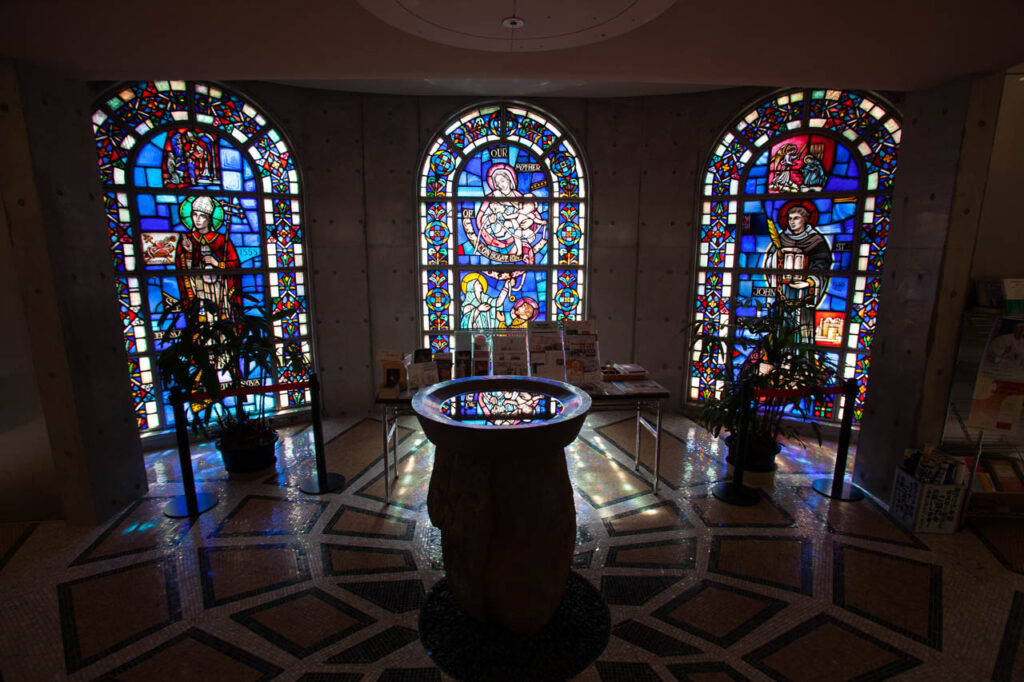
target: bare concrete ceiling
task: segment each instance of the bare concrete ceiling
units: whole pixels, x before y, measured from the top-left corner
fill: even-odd
[[[415,94],[558,95],[615,96],[688,91],[738,85],[821,85],[896,90],[922,89],[965,74],[1001,70],[1024,61],[1024,3],[1020,0],[893,0],[889,2],[832,2],[793,0],[775,4],[745,0],[695,2],[679,0],[621,33],[563,49],[516,49],[510,38],[509,51],[469,49],[433,41],[390,25],[355,0],[296,0],[286,3],[263,0],[178,0],[171,2],[0,0],[0,54],[15,60],[31,62],[81,79],[192,78],[227,80],[268,80],[351,90]],[[543,10],[544,3],[524,0],[476,0],[498,19],[518,15],[554,36],[559,29],[530,13]],[[415,7],[420,16],[436,16],[438,26],[466,27],[463,16],[446,22],[445,13],[467,7],[467,0],[400,0],[391,4]],[[557,15],[569,28],[595,26],[566,12]],[[618,4],[628,10],[635,2],[602,2],[606,6]]]

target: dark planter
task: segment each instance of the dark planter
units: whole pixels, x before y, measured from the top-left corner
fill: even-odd
[[[226,471],[239,474],[256,472],[272,466],[276,460],[275,452],[278,435],[276,431],[271,430],[262,435],[257,441],[225,447],[222,440],[216,441],[216,446],[221,453],[224,466]]]
[[[744,470],[752,472],[771,472],[776,470],[775,458],[782,446],[776,441],[767,441],[753,437],[749,439],[745,461]],[[728,447],[728,454],[725,461],[729,464],[735,466],[734,451],[736,438],[731,433],[725,440]]]

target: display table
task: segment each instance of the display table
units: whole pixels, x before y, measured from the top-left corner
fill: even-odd
[[[569,575],[576,535],[576,512],[563,449],[577,437],[592,399],[581,389],[560,382],[537,378],[500,376],[457,379],[420,390],[412,399],[412,407],[427,438],[435,445],[435,456],[428,494],[428,511],[432,523],[440,529],[447,582],[456,600],[469,615],[482,622],[498,624],[519,635],[540,631],[558,607]]]

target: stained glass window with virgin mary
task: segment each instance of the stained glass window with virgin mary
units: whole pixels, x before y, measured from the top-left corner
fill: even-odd
[[[418,221],[422,344],[436,353],[452,351],[454,336],[461,331],[524,329],[533,320],[579,320],[585,308],[586,224],[586,174],[579,148],[563,125],[535,107],[516,103],[498,102],[475,106],[454,115],[426,149],[419,178]]]

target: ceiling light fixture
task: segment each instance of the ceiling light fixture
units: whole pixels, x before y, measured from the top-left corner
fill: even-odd
[[[523,19],[515,16],[511,16],[506,18],[502,20],[502,25],[506,28],[515,30],[523,27],[525,23]]]

